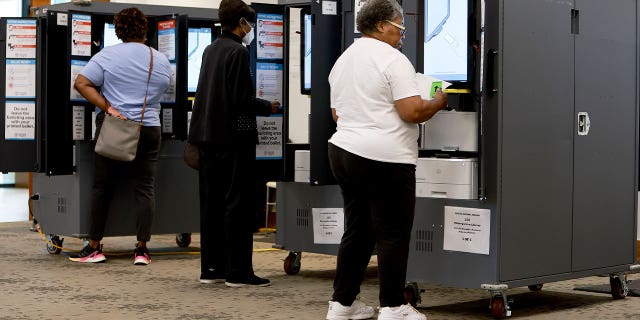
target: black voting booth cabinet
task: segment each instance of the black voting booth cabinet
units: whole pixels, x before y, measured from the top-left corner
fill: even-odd
[[[90,203],[93,180],[93,150],[95,126],[95,109],[73,89],[73,81],[84,65],[101,49],[118,41],[112,24],[114,15],[124,8],[135,6],[146,14],[149,22],[148,45],[167,55],[174,72],[171,88],[163,97],[161,116],[163,141],[157,166],[156,187],[156,210],[152,230],[154,234],[177,234],[176,241],[181,248],[189,246],[192,232],[199,232],[199,204],[197,172],[187,167],[181,158],[188,130],[188,119],[192,106],[187,78],[198,76],[189,73],[199,72],[201,52],[219,33],[217,23],[217,10],[212,9],[138,5],[115,3],[68,3],[37,8],[35,18],[0,18],[0,53],[6,62],[6,68],[0,68],[0,95],[6,99],[0,111],[4,132],[0,139],[0,171],[33,172],[33,192],[29,206],[43,231],[55,245],[62,246],[62,235],[85,238],[89,230]],[[136,235],[132,188],[122,181],[118,186],[110,208],[105,236]],[[48,251],[53,254],[61,252],[58,247],[47,245]],[[193,32],[197,33],[197,44],[189,43]]]
[[[603,274],[609,274],[613,299],[625,298],[628,291],[623,273],[640,269],[636,261],[638,161],[638,56],[640,5],[635,1],[619,1],[614,5],[595,0],[551,2],[547,1],[472,0],[440,1],[401,1],[404,10],[406,31],[402,49],[418,72],[437,75],[457,85],[449,94],[449,111],[441,111],[424,124],[416,173],[416,207],[409,251],[406,298],[413,304],[420,302],[419,283],[483,289],[490,293],[490,310],[495,319],[512,315],[506,290],[520,286],[539,291],[544,283]],[[328,75],[339,54],[361,36],[354,28],[354,17],[364,1],[311,1],[312,27],[322,32],[311,32],[311,97],[309,182],[287,180],[278,182],[276,246],[291,251],[283,267],[288,274],[296,274],[301,268],[301,251],[337,255],[340,240],[339,231],[342,202],[340,189],[335,183],[328,164],[327,141],[336,130],[330,111]],[[455,58],[464,57],[457,74],[449,74]],[[600,79],[606,79],[614,93],[603,94]]]

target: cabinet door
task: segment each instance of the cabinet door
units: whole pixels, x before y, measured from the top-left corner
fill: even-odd
[[[502,281],[562,273],[570,270],[572,192],[573,174],[573,83],[574,79],[573,38],[571,31],[571,11],[573,1],[551,1],[505,0],[502,4],[502,38],[499,52],[501,63],[501,141],[499,171],[501,184],[500,215],[500,277]]]
[[[576,40],[576,81],[575,85],[576,113],[586,112],[590,121],[588,135],[575,135],[574,195],[573,266],[574,271],[631,263],[634,261],[636,190],[636,158],[638,138],[636,128],[638,119],[637,108],[637,37],[637,2],[633,0],[602,1],[598,0],[580,0],[577,5],[579,12],[580,28]]]

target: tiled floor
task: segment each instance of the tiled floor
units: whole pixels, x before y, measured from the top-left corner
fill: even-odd
[[[29,196],[27,188],[20,188],[0,187],[0,222],[9,222],[28,221],[29,213],[28,200]]]

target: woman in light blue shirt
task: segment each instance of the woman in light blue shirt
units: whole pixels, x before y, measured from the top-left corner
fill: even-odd
[[[69,257],[73,261],[94,263],[106,261],[100,242],[103,237],[107,216],[115,187],[121,173],[132,183],[134,190],[137,236],[137,243],[134,253],[134,264],[143,266],[151,262],[146,244],[150,239],[150,233],[155,207],[155,183],[156,165],[161,144],[160,100],[170,85],[172,74],[171,64],[164,55],[145,44],[148,27],[145,15],[136,8],[126,8],[115,15],[114,22],[117,37],[124,43],[107,47],[92,57],[75,81],[75,87],[78,92],[99,109],[96,119],[96,141],[106,112],[112,116],[143,122],[136,158],[131,162],[123,162],[110,159],[94,153],[95,176],[91,202],[91,227],[89,235],[89,244],[82,249],[80,253]],[[142,108],[146,96],[146,107],[143,115]],[[152,68],[150,79],[149,74],[151,60]],[[147,81],[149,77],[148,92]]]

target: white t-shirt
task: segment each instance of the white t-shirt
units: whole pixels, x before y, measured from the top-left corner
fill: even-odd
[[[363,37],[357,40],[338,58],[329,76],[331,91],[331,108],[335,108],[338,116],[337,131],[331,138],[329,142],[349,152],[368,159],[385,162],[415,164],[418,156],[418,125],[400,119],[393,101],[420,95],[417,86],[415,69],[405,55],[386,43],[372,38]]]

